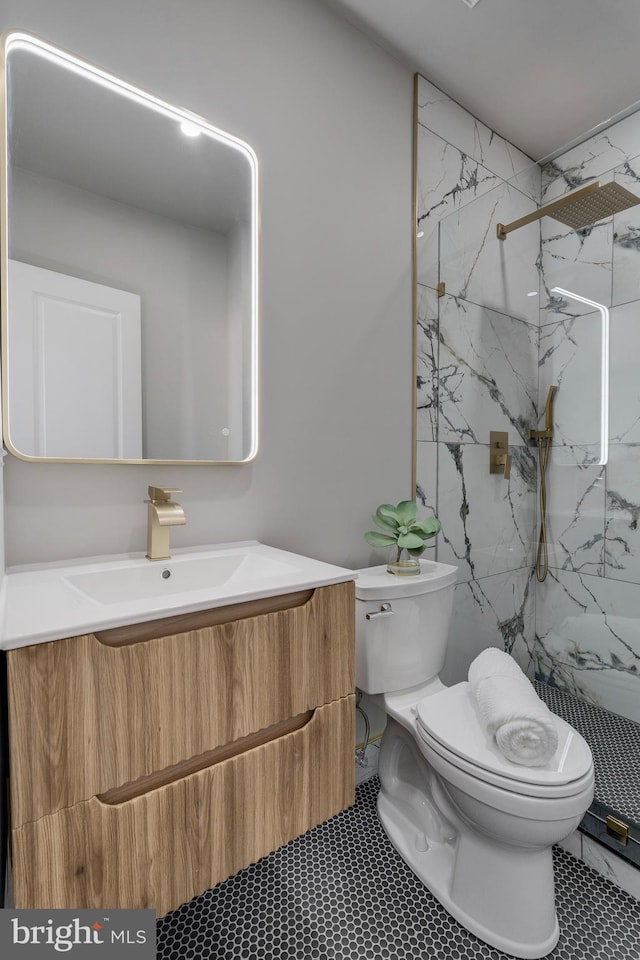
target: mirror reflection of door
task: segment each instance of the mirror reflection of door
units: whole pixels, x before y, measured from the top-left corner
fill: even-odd
[[[73,457],[95,459],[140,459],[142,455],[141,375],[140,356],[140,296],[16,261],[9,261],[9,308],[22,319],[12,327],[8,343],[11,370],[9,402],[12,410],[11,439],[13,445],[28,455],[38,457]]]

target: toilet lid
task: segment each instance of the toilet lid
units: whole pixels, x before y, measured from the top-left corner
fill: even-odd
[[[571,783],[588,773],[592,765],[592,756],[589,746],[579,733],[558,716],[551,714],[558,733],[558,749],[551,759],[545,766],[533,767],[517,764],[509,760],[499,751],[494,739],[487,732],[468,682],[462,682],[423,699],[417,705],[417,727],[420,734],[425,733],[452,753],[479,768],[478,777],[483,769],[513,781],[551,787]]]

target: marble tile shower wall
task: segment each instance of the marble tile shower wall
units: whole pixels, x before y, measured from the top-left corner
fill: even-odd
[[[503,244],[496,239],[496,223],[509,222],[538,208],[542,175],[529,158],[492,132],[422,77],[418,86],[417,164],[418,168],[418,261],[417,499],[427,513],[434,509],[443,524],[437,547],[439,560],[454,563],[460,568],[444,682],[464,680],[470,661],[484,647],[501,643],[531,673],[535,637],[532,568],[536,502],[536,466],[527,432],[537,418],[539,309],[538,288],[539,224],[524,227]],[[489,431],[508,430],[512,465],[510,480],[489,473]],[[446,283],[446,295],[437,297],[438,281]]]
[[[539,676],[571,692],[636,721],[640,720],[640,409],[640,205],[576,232],[548,219],[541,221],[541,282],[540,398],[552,382],[558,385],[555,423],[556,437],[549,469],[550,575],[538,592],[536,666]],[[634,114],[569,151],[542,167],[541,199],[543,203],[596,180],[615,180],[640,196],[640,114]],[[601,316],[551,291],[557,285],[610,307],[610,440],[606,466],[599,464]]]

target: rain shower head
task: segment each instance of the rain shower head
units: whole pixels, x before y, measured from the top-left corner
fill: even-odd
[[[509,233],[525,225],[540,219],[544,216],[548,216],[575,230],[587,227],[602,219],[606,218],[640,203],[640,197],[613,181],[602,185],[597,181],[589,185],[542,207],[536,211],[507,225],[497,224],[497,239],[504,240]]]
[[[640,198],[615,182],[612,181],[601,186],[597,184],[597,189],[585,196],[569,195],[567,206],[555,212],[548,213],[552,218],[574,229],[581,229],[607,217],[640,203]],[[541,212],[544,214],[544,207]]]

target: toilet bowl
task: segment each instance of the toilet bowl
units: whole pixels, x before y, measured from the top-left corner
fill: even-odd
[[[422,560],[420,576],[400,579],[379,566],[358,571],[356,586],[356,685],[372,696],[388,715],[380,750],[378,813],[384,829],[399,853],[431,892],[462,925],[495,948],[520,958],[540,958],[553,950],[559,936],[554,897],[552,845],[568,836],[580,822],[593,797],[594,774],[590,749],[581,736],[559,717],[553,717],[559,744],[554,757],[542,767],[521,766],[505,759],[487,733],[467,681],[446,688],[437,675],[443,667],[457,568]]]

